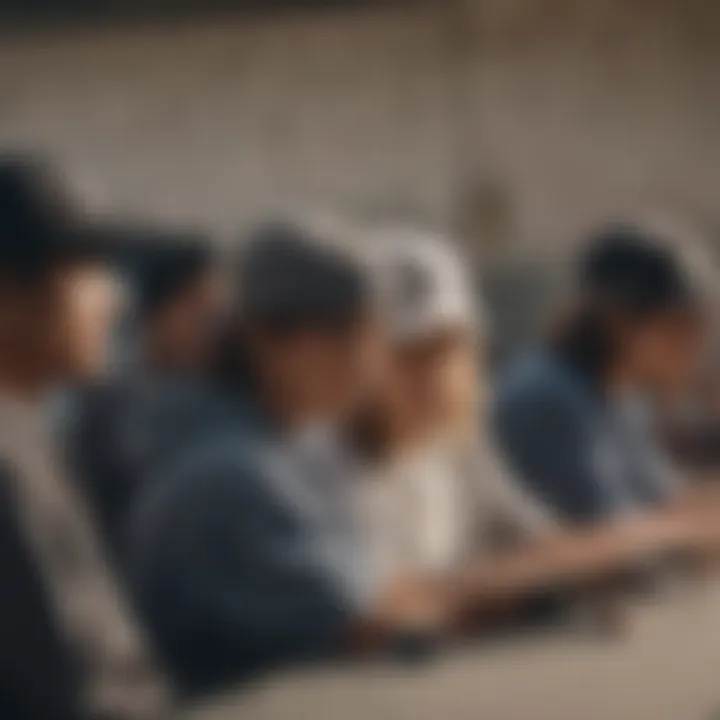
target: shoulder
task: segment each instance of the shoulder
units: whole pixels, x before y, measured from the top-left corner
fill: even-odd
[[[283,489],[292,485],[288,469],[270,441],[243,432],[242,425],[231,423],[183,447],[155,468],[145,487],[136,500],[130,519],[136,533],[143,527],[151,534],[162,532],[162,527],[195,525],[210,522],[230,522],[236,525],[243,517],[249,523],[253,514],[263,514],[275,505]]]
[[[144,481],[156,477],[168,464],[195,454],[215,436],[222,437],[234,424],[228,401],[212,389],[194,381],[169,380],[145,382],[143,387],[135,387],[128,398],[122,413],[117,416],[117,432],[122,435],[124,445],[132,448]]]
[[[548,354],[537,353],[522,359],[510,367],[501,379],[493,398],[493,419],[510,421],[517,416],[525,417],[554,415],[581,416],[588,402],[587,394],[580,381],[562,361]]]
[[[177,498],[198,496],[203,499],[218,494],[246,492],[252,486],[261,484],[271,472],[272,465],[266,459],[270,451],[266,443],[233,431],[238,428],[227,426],[211,437],[202,438],[182,448],[154,471],[154,476],[149,484],[154,494],[162,494],[167,502]]]
[[[123,522],[122,541],[126,562],[141,567],[177,556],[178,548],[195,545],[193,552],[217,538],[235,534],[233,529],[245,526],[253,511],[257,512],[259,489],[264,483],[262,466],[256,459],[256,453],[228,434],[218,436],[211,442],[199,442],[193,447],[185,448],[155,470],[136,497]]]
[[[151,383],[144,394],[144,400],[140,409],[145,417],[146,422],[153,426],[156,432],[171,434],[175,431],[188,428],[196,432],[205,429],[221,432],[223,428],[238,424],[237,411],[230,399],[215,387],[198,381],[173,379]]]

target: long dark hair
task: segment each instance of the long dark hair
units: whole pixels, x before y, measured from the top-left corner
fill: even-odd
[[[613,327],[613,320],[605,310],[591,302],[584,301],[571,308],[550,330],[550,347],[593,384],[601,384],[603,375],[616,356],[617,350]]]

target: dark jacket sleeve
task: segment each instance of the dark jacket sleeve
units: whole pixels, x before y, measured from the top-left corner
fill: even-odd
[[[77,675],[53,621],[48,598],[40,574],[25,540],[17,516],[11,481],[11,468],[1,463],[0,468],[0,715],[3,719],[44,720],[79,720],[80,716],[77,706]]]
[[[191,469],[186,477],[156,487],[135,516],[129,535],[134,546],[128,556],[128,575],[145,615],[184,685],[215,683],[285,661],[329,655],[339,650],[351,618],[362,603],[364,583],[357,563],[344,552],[343,542],[308,520],[272,490],[295,478],[270,477],[256,464],[215,457],[208,467]]]

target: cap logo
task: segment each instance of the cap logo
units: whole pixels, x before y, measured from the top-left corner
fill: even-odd
[[[400,266],[398,274],[398,292],[403,301],[409,304],[413,304],[421,302],[426,298],[431,289],[431,284],[430,279],[422,267],[414,263],[406,263]]]

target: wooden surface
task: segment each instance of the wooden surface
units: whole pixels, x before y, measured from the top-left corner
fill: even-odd
[[[350,720],[446,720],[712,720],[720,717],[720,584],[685,590],[632,608],[630,628],[625,638],[599,639],[581,633],[555,632],[454,651],[425,667],[407,668],[376,666],[331,669],[277,678],[249,691],[232,695],[190,714],[194,720],[226,720],[233,717],[248,720],[306,720],[324,718]]]

